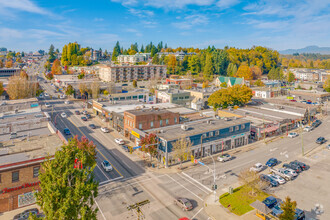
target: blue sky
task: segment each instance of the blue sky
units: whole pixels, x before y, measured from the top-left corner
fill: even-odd
[[[278,50],[293,48],[301,48],[309,45],[330,46],[330,0],[257,0],[253,1],[233,0],[56,0],[0,0],[0,47],[6,47],[12,50],[34,51],[38,49],[48,49],[51,43],[61,49],[64,44],[76,41],[82,45],[111,50],[117,40],[125,47],[135,42],[145,45],[151,41],[155,43],[162,41],[173,47],[179,46],[204,48],[211,44],[221,49],[226,45],[241,48],[246,48],[256,45],[266,46]]]

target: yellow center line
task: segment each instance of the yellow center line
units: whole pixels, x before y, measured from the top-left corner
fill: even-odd
[[[66,118],[83,134],[83,135],[87,137],[75,123],[69,118]],[[123,177],[123,176],[117,169],[110,161],[108,161],[111,165],[117,172],[119,175]],[[102,154],[104,153],[100,152],[96,147],[97,152],[101,154],[106,161],[108,159]]]

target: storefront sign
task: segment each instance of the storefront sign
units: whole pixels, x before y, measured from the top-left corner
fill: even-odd
[[[40,184],[40,181],[32,183],[26,183],[20,186],[16,187],[9,188],[5,188],[2,190],[2,194],[7,193],[14,191],[21,190],[19,189],[26,188],[36,186]]]
[[[20,207],[33,204],[36,203],[36,199],[34,195],[36,191],[32,191],[34,192],[29,192],[22,194],[18,195],[18,207]]]
[[[139,134],[136,132],[132,130],[131,133],[131,134],[140,139],[140,134]]]

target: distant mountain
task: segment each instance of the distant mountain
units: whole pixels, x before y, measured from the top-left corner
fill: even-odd
[[[330,54],[330,47],[325,47],[311,46],[307,46],[307,47],[300,49],[289,49],[281,51],[278,52],[281,54],[289,54],[300,53],[298,54],[305,53],[315,53],[326,54]]]

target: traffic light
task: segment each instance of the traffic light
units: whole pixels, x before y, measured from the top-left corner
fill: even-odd
[[[134,147],[130,146],[129,147],[130,154],[134,153],[133,152],[133,148]]]
[[[213,185],[212,186],[212,190],[216,190],[217,189],[217,185],[215,184]]]

